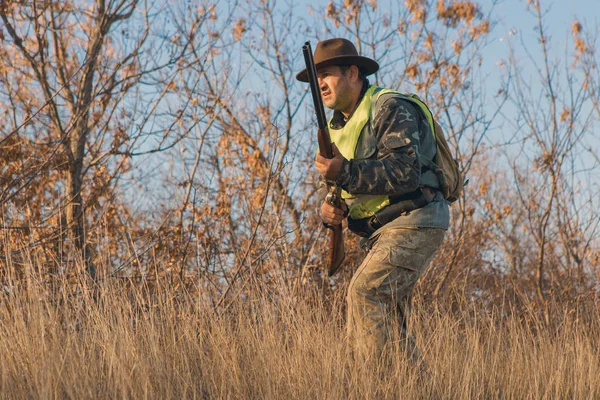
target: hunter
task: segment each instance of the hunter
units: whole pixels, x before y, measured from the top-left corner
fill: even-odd
[[[347,217],[349,229],[363,238],[360,245],[368,252],[350,282],[347,298],[347,330],[349,342],[360,360],[379,359],[394,332],[400,331],[403,346],[412,360],[422,360],[413,338],[407,331],[407,322],[413,289],[441,244],[449,224],[449,204],[441,193],[437,176],[427,167],[436,154],[436,140],[427,117],[419,105],[405,96],[392,90],[371,85],[366,77],[378,71],[379,65],[375,60],[359,55],[354,45],[346,39],[334,38],[317,43],[314,59],[323,104],[334,112],[328,124],[334,156],[331,160],[318,155],[316,159],[317,172],[327,181],[333,182],[342,189],[342,205],[337,208],[324,201],[321,207],[321,219],[326,226],[341,224]],[[308,82],[306,68],[295,76],[301,82]],[[376,217],[386,210],[389,222],[384,224]]]

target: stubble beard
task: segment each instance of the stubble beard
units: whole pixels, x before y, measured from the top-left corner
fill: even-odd
[[[335,86],[335,89],[329,85],[328,90],[330,94],[327,99],[323,99],[323,104],[330,109],[336,111],[342,112],[346,111],[350,107],[351,97],[351,89],[350,84],[347,80],[345,75],[342,75],[342,77]]]
[[[343,112],[348,106],[348,100],[344,101],[345,97],[347,98],[348,96],[344,94],[344,91],[339,92],[333,92],[329,95],[328,99],[323,101],[325,106],[332,110],[337,111]]]

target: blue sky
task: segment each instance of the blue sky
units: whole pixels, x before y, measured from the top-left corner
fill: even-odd
[[[542,8],[547,11],[547,24],[551,28],[550,33],[557,33],[562,35],[566,28],[569,28],[574,19],[578,19],[585,26],[592,26],[600,22],[600,1],[596,0],[585,0],[555,1],[541,0]],[[506,0],[498,5],[497,9],[500,22],[509,28],[513,27],[524,30],[531,30],[532,18],[525,10],[527,4],[525,0]]]
[[[571,31],[571,26],[574,20],[578,20],[583,26],[584,30],[600,30],[600,0],[540,0],[542,8],[545,12],[545,22],[548,35],[552,36],[554,49],[562,54],[567,38]],[[492,17],[497,24],[492,33],[492,41],[488,50],[490,54],[506,55],[506,40],[521,34],[525,42],[533,45],[537,44],[537,36],[534,30],[536,23],[535,17],[527,10],[527,0],[500,0],[493,13]],[[300,0],[300,11],[303,12],[310,7],[317,9],[325,7],[328,2],[317,3],[309,0]],[[485,12],[489,11],[491,0],[483,0],[479,2]],[[388,5],[388,1],[378,1],[378,6],[385,10]],[[399,4],[403,4],[403,0],[397,0]],[[427,0],[435,3],[436,0]]]
[[[542,8],[546,12],[544,22],[547,35],[551,37],[551,54],[557,57],[562,57],[564,53],[564,47],[571,34],[572,23],[576,20],[582,24],[584,31],[600,30],[600,0],[585,0],[555,1],[541,0]],[[489,50],[491,55],[497,52],[504,57],[507,49],[507,41],[519,37],[523,39],[524,43],[535,47],[538,43],[538,38],[535,29],[537,22],[534,16],[526,10],[528,3],[524,0],[505,0],[497,6],[494,16],[498,24],[492,35],[493,39]]]

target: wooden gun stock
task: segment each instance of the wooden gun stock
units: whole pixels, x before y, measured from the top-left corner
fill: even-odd
[[[331,227],[329,249],[328,272],[329,277],[333,276],[340,268],[344,260],[345,256],[345,251],[343,237],[342,224]]]
[[[319,153],[324,157],[329,159],[333,158],[333,153],[330,135],[327,126],[324,109],[318,83],[316,69],[313,58],[310,42],[306,42],[302,49],[305,60],[306,67],[318,124],[318,137]],[[331,232],[330,236],[328,266],[328,275],[331,277],[339,270],[345,257],[345,252],[343,236],[342,225],[340,224],[329,228]],[[337,208],[341,208],[341,191],[336,185],[330,185],[326,201]]]

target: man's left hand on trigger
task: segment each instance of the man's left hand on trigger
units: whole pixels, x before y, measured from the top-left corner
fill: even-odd
[[[317,170],[324,179],[332,181],[336,180],[343,163],[345,159],[335,144],[336,143],[332,143],[333,157],[332,159],[328,159],[318,154],[315,162]]]

